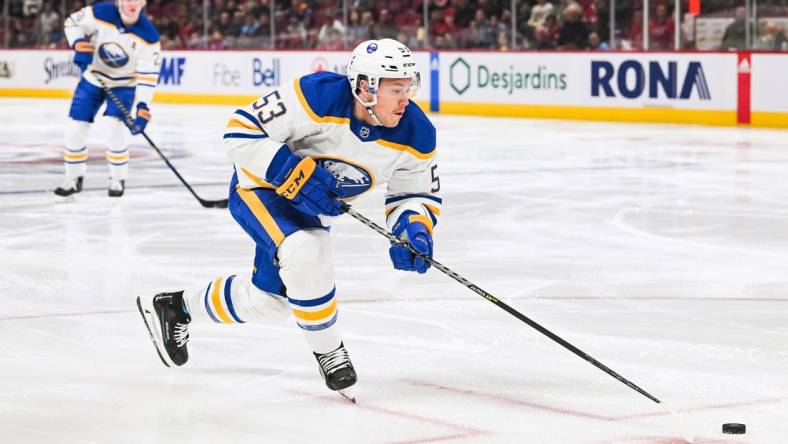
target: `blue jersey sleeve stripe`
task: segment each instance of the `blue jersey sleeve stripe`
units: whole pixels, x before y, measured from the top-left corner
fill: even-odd
[[[385,199],[385,205],[386,205],[404,200],[414,198],[422,198],[431,200],[436,202],[442,205],[442,199],[437,197],[425,194],[407,194],[405,195],[397,196]]]
[[[257,135],[240,133],[228,133],[224,134],[223,139],[235,138],[248,139],[264,139],[268,137],[266,134],[261,134]]]
[[[254,116],[253,116],[247,112],[241,109],[237,109],[234,113],[244,117],[259,128],[260,130],[264,132],[263,128]]]

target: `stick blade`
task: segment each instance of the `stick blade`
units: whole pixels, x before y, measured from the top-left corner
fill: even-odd
[[[224,199],[215,201],[202,200],[200,201],[203,206],[207,208],[218,208],[222,209],[228,207],[228,199]]]

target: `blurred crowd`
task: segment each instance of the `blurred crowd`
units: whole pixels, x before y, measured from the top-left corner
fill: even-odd
[[[164,49],[250,49],[255,48],[343,50],[354,47],[358,42],[372,38],[394,38],[415,49],[561,50],[641,49],[643,37],[643,0],[619,0],[615,2],[615,48],[610,48],[610,0],[430,0],[425,15],[423,0],[260,0],[149,0],[145,10],[159,31]],[[63,48],[67,47],[62,30],[64,17],[93,2],[78,0],[0,0],[0,5],[9,9],[0,28],[0,42],[10,48]],[[650,0],[648,27],[649,50],[673,49],[676,26],[680,27],[682,48],[693,48],[691,16],[682,15],[683,23],[675,24],[673,10],[676,0]],[[744,25],[746,16],[741,0],[703,0],[703,15],[735,18],[725,30],[721,49],[746,48]],[[785,26],[786,21],[761,21],[753,40],[754,49],[779,50],[788,48]],[[765,10],[777,17],[788,18],[788,0],[764,0]],[[681,11],[687,11],[689,0],[681,0]]]

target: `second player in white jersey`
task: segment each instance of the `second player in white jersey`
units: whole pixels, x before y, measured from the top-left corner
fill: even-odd
[[[231,114],[223,138],[236,167],[228,199],[231,215],[255,242],[256,252],[251,273],[219,277],[198,292],[184,296],[184,292],[163,293],[151,298],[138,298],[138,306],[164,364],[181,365],[187,362],[188,324],[194,320],[229,324],[271,320],[292,314],[311,347],[328,388],[345,391],[358,379],[338,327],[338,309],[329,228],[333,219],[342,214],[343,203],[355,200],[377,186],[386,185],[385,209],[389,230],[419,253],[431,258],[433,251],[432,232],[440,213],[441,204],[435,128],[416,104],[410,101],[418,89],[419,79],[414,56],[408,48],[392,39],[366,41],[354,49],[346,76],[323,72],[299,77]],[[425,273],[430,265],[398,243],[389,249],[394,268]]]
[[[75,51],[74,61],[84,73],[75,91],[69,113],[70,121],[66,136],[64,156],[66,181],[54,191],[58,196],[67,198],[81,191],[86,170],[88,154],[85,144],[89,128],[99,108],[106,99],[107,105],[105,115],[113,117],[109,126],[108,143],[106,154],[110,175],[109,195],[117,198],[123,194],[128,173],[129,152],[125,134],[125,114],[114,101],[107,100],[101,82],[108,86],[121,102],[126,111],[132,113],[133,123],[129,128],[133,135],[142,132],[151,116],[149,106],[158,80],[160,60],[160,46],[158,33],[142,11],[145,0],[117,0],[117,4],[101,3],[83,8],[68,17],[64,25],[64,31],[70,45]]]

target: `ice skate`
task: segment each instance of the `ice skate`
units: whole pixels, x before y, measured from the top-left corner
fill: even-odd
[[[351,362],[347,351],[342,342],[339,347],[333,351],[323,354],[313,353],[318,362],[321,374],[325,379],[326,385],[332,390],[337,391],[343,396],[355,403],[355,396],[350,388],[357,382],[357,375]]]
[[[158,354],[164,364],[169,367],[174,365],[181,366],[188,361],[187,343],[189,339],[188,326],[192,319],[186,309],[183,297],[183,291],[170,293],[161,293],[151,298],[137,298],[137,305]]]
[[[74,198],[74,194],[81,192],[83,187],[83,176],[79,176],[75,178],[68,178],[59,186],[55,189],[54,193],[58,198],[59,200],[64,202],[72,200]]]
[[[117,180],[111,178],[109,183],[108,194],[111,197],[119,197],[123,196],[125,189],[125,180]]]

